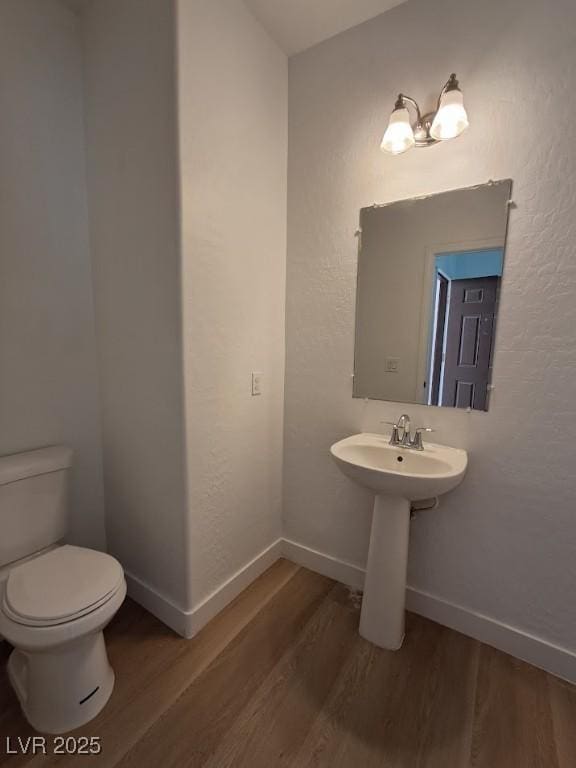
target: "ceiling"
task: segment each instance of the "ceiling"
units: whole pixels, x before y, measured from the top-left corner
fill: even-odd
[[[300,52],[384,12],[407,0],[243,0],[272,37],[289,56]],[[90,0],[63,0],[63,2],[78,13]]]
[[[376,16],[405,1],[406,0],[243,0],[284,51],[290,56],[313,46],[320,42]]]

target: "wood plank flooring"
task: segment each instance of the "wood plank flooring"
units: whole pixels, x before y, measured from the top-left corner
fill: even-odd
[[[467,768],[576,768],[576,687],[444,627],[409,614],[405,644],[397,653],[380,650],[358,636],[359,604],[344,586],[280,559],[191,641],[182,640],[133,602],[127,601],[106,632],[110,658],[116,672],[116,688],[104,712],[74,735],[100,736],[103,751],[99,756],[7,755],[5,738],[32,735],[6,680],[5,665],[9,648],[0,642],[0,766],[85,765],[87,761],[99,768]]]

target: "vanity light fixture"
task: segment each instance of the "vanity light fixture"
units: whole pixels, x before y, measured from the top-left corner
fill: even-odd
[[[400,93],[397,99],[381,144],[381,149],[394,154],[400,154],[413,147],[426,147],[441,141],[457,137],[468,127],[468,119],[463,103],[463,96],[454,72],[443,87],[437,102],[436,111],[422,115],[418,103],[412,98]],[[411,123],[408,104],[416,110],[416,122]]]

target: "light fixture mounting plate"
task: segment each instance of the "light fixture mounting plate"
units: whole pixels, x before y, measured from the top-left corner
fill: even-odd
[[[436,112],[432,111],[423,115],[419,123],[417,122],[413,125],[413,129],[415,141],[415,147],[419,148],[431,146],[440,142],[429,134]]]

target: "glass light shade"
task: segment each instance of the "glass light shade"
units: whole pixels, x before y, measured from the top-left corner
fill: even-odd
[[[463,104],[463,96],[461,91],[457,89],[453,89],[446,92],[442,95],[439,108],[435,116],[430,129],[430,134],[434,139],[443,140],[454,138],[461,134],[469,125],[466,111]]]
[[[381,149],[394,154],[399,154],[411,148],[415,143],[414,133],[410,123],[410,116],[406,107],[393,110],[388,125],[381,144]]]

